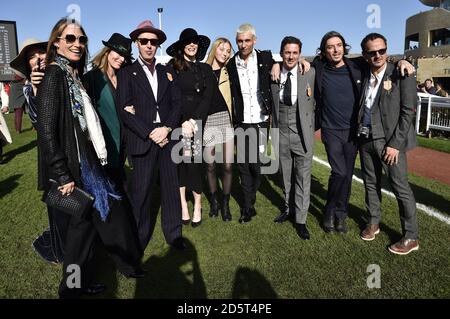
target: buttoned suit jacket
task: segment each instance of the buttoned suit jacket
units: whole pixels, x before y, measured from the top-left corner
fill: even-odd
[[[297,123],[300,128],[304,141],[305,153],[312,153],[314,145],[315,112],[314,86],[315,80],[315,69],[311,67],[310,71],[303,75],[298,70],[297,77],[297,94],[298,106],[297,110],[299,123]],[[272,115],[272,128],[279,128],[280,120],[279,114],[280,104],[280,84],[272,82],[271,87],[274,104]]]

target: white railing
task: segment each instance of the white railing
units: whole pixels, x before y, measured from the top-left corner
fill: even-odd
[[[416,129],[418,134],[420,133],[419,130],[421,115],[422,108],[427,107],[426,128],[425,132],[429,132],[430,129],[433,129],[446,131],[450,131],[450,97],[441,97],[427,94],[423,93],[418,93],[418,101],[416,121]]]

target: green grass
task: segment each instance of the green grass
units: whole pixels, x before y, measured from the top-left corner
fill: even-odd
[[[375,241],[368,243],[360,240],[358,234],[365,221],[364,197],[363,186],[355,182],[352,192],[348,235],[325,234],[320,225],[325,200],[329,169],[314,162],[310,216],[307,221],[313,239],[307,243],[299,239],[290,223],[279,225],[272,222],[283,203],[282,193],[274,176],[265,178],[259,193],[256,207],[258,214],[251,223],[244,225],[238,223],[239,212],[236,200],[240,195],[236,173],[231,206],[234,221],[227,223],[207,217],[208,200],[204,199],[204,223],[198,228],[184,227],[183,233],[188,243],[188,250],[181,253],[170,250],[163,238],[159,220],[156,226],[154,236],[146,250],[142,265],[149,271],[147,277],[140,281],[129,280],[116,273],[112,260],[103,253],[97,258],[99,265],[98,279],[108,284],[108,292],[100,297],[123,298],[318,298],[450,298],[450,226],[419,212],[418,217],[421,237],[420,250],[407,256],[396,256],[389,253],[385,247],[402,236],[396,201],[385,196],[383,200],[382,232]],[[56,298],[61,272],[60,267],[47,264],[41,260],[31,248],[31,241],[47,227],[46,209],[36,189],[36,161],[35,132],[28,130],[21,135],[13,134],[14,143],[4,148],[9,163],[0,166],[0,298]],[[410,179],[419,202],[432,207],[448,216],[450,209],[450,186],[412,175]],[[372,264],[381,266],[381,289],[368,289],[366,282],[368,276],[367,267]],[[323,146],[317,142],[316,153],[319,158],[326,158]],[[12,128],[12,115],[7,115],[7,120]],[[31,127],[26,119],[24,127]]]
[[[438,151],[449,153],[450,153],[450,140],[446,138],[442,137],[437,137],[429,138],[418,136],[418,141],[420,146]]]

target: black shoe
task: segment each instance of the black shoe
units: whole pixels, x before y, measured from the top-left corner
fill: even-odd
[[[199,220],[201,221],[195,222],[194,223],[193,219],[192,217],[191,225],[194,229],[195,228],[201,225],[202,221],[202,219]],[[202,217],[202,208],[200,212],[200,217]]]
[[[250,217],[255,217],[257,214],[256,210],[254,209],[256,208],[251,207],[249,210]]]
[[[232,214],[231,216],[229,205],[230,196],[229,194],[223,196],[223,204],[221,210],[222,220],[226,222],[231,221],[232,219]]]
[[[211,199],[210,208],[209,216],[214,218],[217,217],[218,217],[219,211],[219,204],[218,202],[216,193],[212,193],[211,195]]]
[[[274,219],[275,224],[276,223],[281,223],[279,224],[283,223],[289,219],[289,210],[287,207],[278,217]]]
[[[181,237],[177,237],[171,244],[170,242],[170,246],[171,246],[177,250],[182,251],[186,249],[186,244],[185,246],[184,239]]]
[[[339,219],[340,218],[336,219],[336,224],[335,228],[336,232],[345,234],[346,232],[347,234],[347,228],[345,218]]]
[[[189,219],[186,220],[182,219],[182,224],[186,226],[190,224],[191,220]]]
[[[250,209],[246,208],[242,209],[241,210],[241,216],[239,220],[239,223],[243,224],[251,221],[251,216]]]
[[[325,213],[325,215],[323,221],[323,225],[325,232],[329,233],[334,231],[335,229],[334,224],[335,220],[334,213],[330,214]]]
[[[201,219],[199,222],[193,222],[192,220],[191,225],[194,229],[195,228],[201,225],[202,221]]]
[[[306,240],[310,240],[310,234],[305,224],[296,224],[295,227],[298,235],[301,239]]]
[[[136,278],[134,279],[144,278],[147,272],[144,270],[140,268],[138,268],[133,271],[134,272],[124,274],[125,277],[128,278]]]
[[[91,285],[87,287],[82,290],[82,294],[91,296],[99,294],[105,291],[106,289],[106,285],[99,283],[94,283],[96,284],[91,284]]]

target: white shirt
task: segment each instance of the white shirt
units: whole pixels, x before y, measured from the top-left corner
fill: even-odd
[[[386,71],[387,65],[385,65],[384,69],[376,75],[374,75],[371,71],[370,81],[369,79],[369,84],[366,91],[365,106],[366,108],[371,109],[375,101],[375,99],[378,93],[379,89],[384,77]],[[375,84],[376,80],[377,82],[375,86]]]
[[[146,75],[152,90],[156,102],[158,99],[157,93],[158,91],[158,80],[156,67],[153,74],[152,73],[149,69],[147,65],[143,62],[141,57],[139,57],[138,60],[144,71]],[[155,123],[161,123],[159,112],[159,107],[160,106],[156,105],[157,111],[156,118],[154,122]]]
[[[254,124],[267,121],[268,116],[261,114],[261,107],[264,103],[260,94],[258,70],[258,64],[256,52],[254,49],[252,53],[247,59],[247,63],[237,55],[236,60],[236,65],[240,83],[244,109],[244,119],[243,123],[250,124]]]
[[[297,87],[298,73],[298,66],[296,66],[291,70],[286,70],[283,66],[281,73],[280,82],[281,80],[280,91],[280,101],[283,101],[284,95],[284,89],[286,81],[287,81],[288,74],[290,71],[292,75],[290,76],[291,82],[291,97],[292,105],[295,105],[297,101],[297,94],[298,94],[297,90],[298,86]]]

